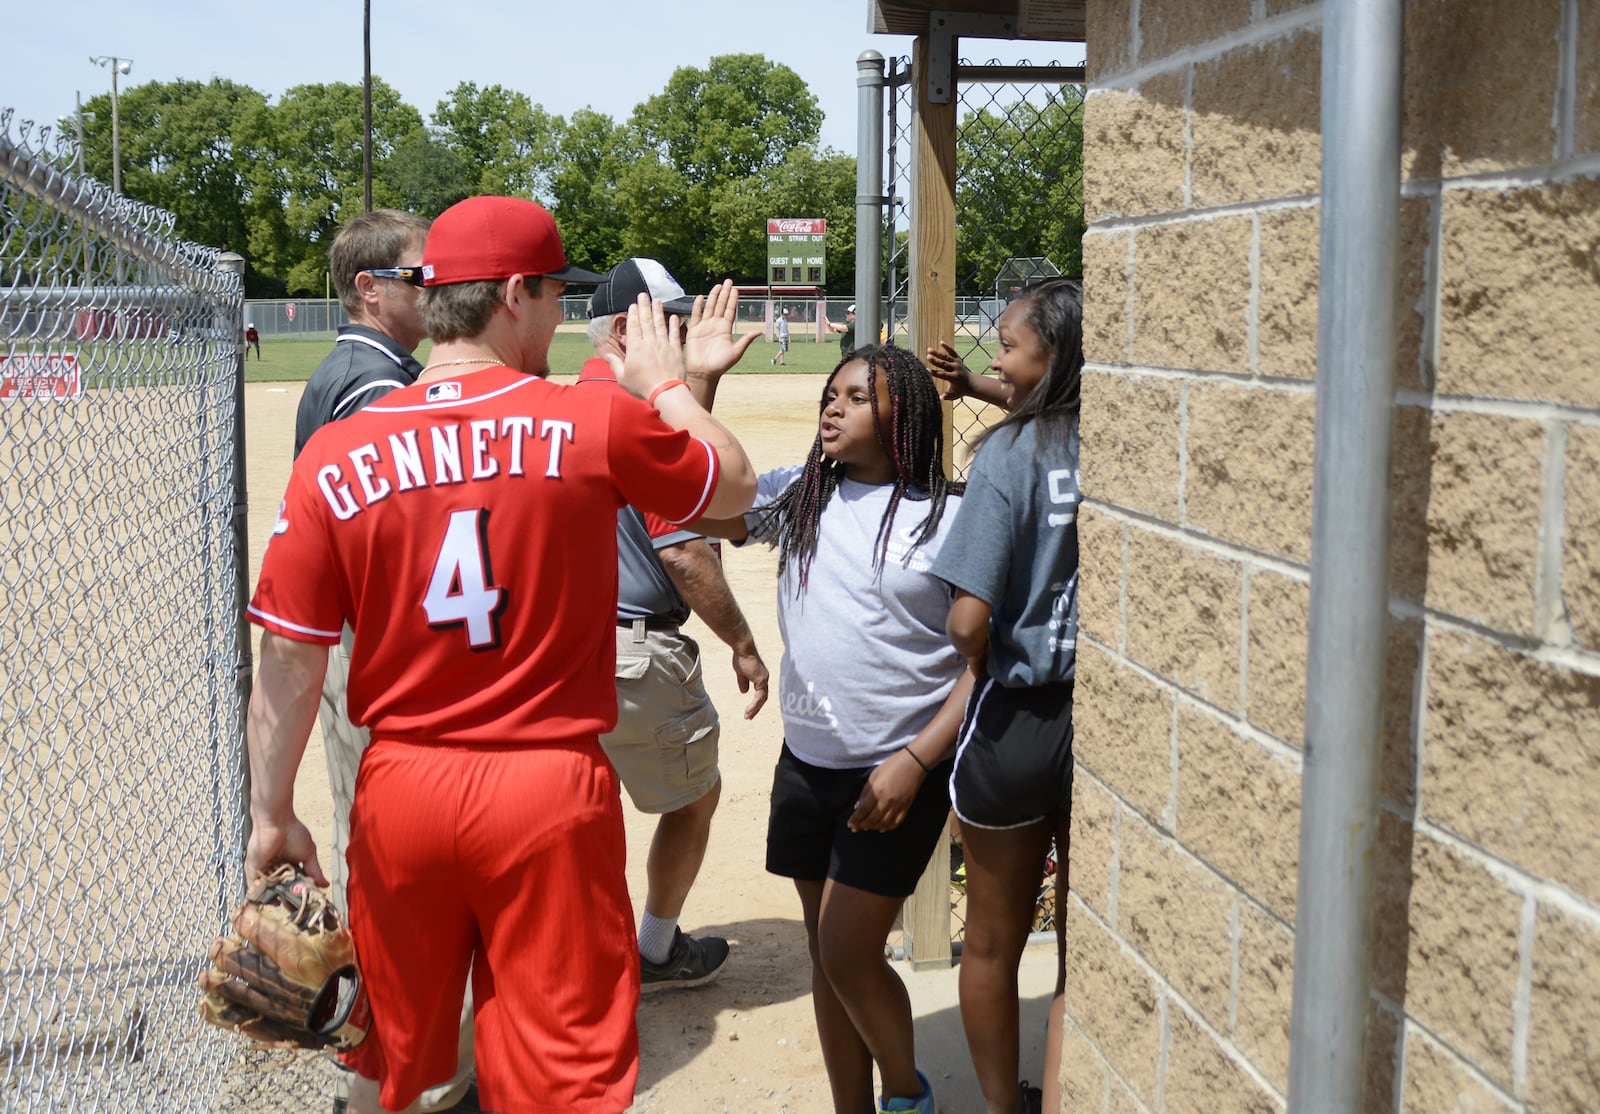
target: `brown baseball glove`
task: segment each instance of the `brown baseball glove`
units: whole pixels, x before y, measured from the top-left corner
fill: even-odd
[[[216,939],[209,951],[212,966],[200,973],[199,984],[204,993],[199,1010],[204,1020],[264,1043],[341,1051],[359,1045],[371,1023],[366,998],[356,965],[353,941],[326,893],[293,864],[283,864],[258,880],[232,916],[233,934]]]

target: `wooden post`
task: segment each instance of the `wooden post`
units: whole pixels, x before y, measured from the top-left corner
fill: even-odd
[[[919,358],[940,339],[954,340],[956,252],[955,174],[957,102],[953,73],[946,76],[945,87],[953,93],[945,104],[929,100],[929,39],[919,34],[913,44],[912,85],[915,91],[911,135],[911,227],[909,290],[909,345]],[[952,955],[950,928],[949,844],[948,825],[925,872],[901,913],[907,954],[914,970],[951,965]],[[943,406],[947,471],[951,464],[951,410]],[[951,59],[957,54],[952,40]]]

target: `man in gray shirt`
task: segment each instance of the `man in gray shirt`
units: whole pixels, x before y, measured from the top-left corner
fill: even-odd
[[[647,892],[639,932],[642,992],[701,985],[714,979],[728,960],[728,943],[723,937],[686,935],[677,923],[704,858],[721,789],[717,751],[721,724],[703,684],[699,646],[679,629],[693,611],[733,652],[733,665],[741,691],[752,693],[744,718],[752,718],[767,700],[768,676],[749,627],[723,576],[720,559],[703,537],[628,507],[618,512],[619,591],[617,617],[618,726],[600,739],[632,801],[641,811],[661,815],[647,857]],[[656,260],[631,258],[613,269],[591,299],[589,335],[597,356],[584,364],[579,383],[593,390],[618,389],[607,355],[620,359],[626,350],[626,311],[642,292],[657,298],[688,327],[693,301]],[[731,331],[736,298],[727,284],[709,297],[703,318],[687,336],[686,375],[691,392],[709,409],[719,377],[740,358],[759,333],[735,340]]]

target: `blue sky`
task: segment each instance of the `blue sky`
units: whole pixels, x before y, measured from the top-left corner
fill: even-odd
[[[716,53],[758,52],[792,67],[805,79],[826,113],[822,142],[853,154],[855,125],[855,59],[862,50],[909,54],[909,38],[867,34],[867,0],[817,0],[792,6],[755,0],[692,0],[682,3],[473,0],[372,0],[372,68],[427,118],[438,101],[461,80],[504,85],[565,116],[586,105],[623,121],[637,103],[658,92],[679,65],[703,65]],[[359,0],[277,5],[209,0],[15,0],[7,6],[7,61],[0,69],[0,107],[16,109],[12,137],[21,118],[46,123],[72,114],[77,92],[85,99],[111,89],[110,71],[89,62],[91,54],[131,58],[132,70],[118,79],[122,89],[147,82],[222,77],[248,85],[276,99],[291,86],[314,82],[362,80],[362,4]]]
[[[681,65],[703,66],[713,54],[757,52],[788,65],[804,78],[825,112],[822,142],[850,154],[855,148],[856,56],[865,49],[909,55],[910,38],[867,34],[868,0],[813,0],[793,4],[756,0],[690,0],[686,3],[561,0],[372,0],[372,69],[427,118],[441,98],[460,81],[505,85],[563,116],[588,106],[621,121],[644,99],[660,91],[673,71]],[[0,71],[0,107],[16,109],[16,118],[45,123],[72,114],[78,91],[85,99],[110,90],[110,71],[90,63],[90,55],[117,55],[133,63],[120,88],[155,81],[223,77],[251,86],[275,100],[296,84],[362,79],[362,0],[277,5],[220,0],[10,0],[6,17],[7,59]],[[962,46],[967,57],[1081,61],[1082,46],[979,41]]]

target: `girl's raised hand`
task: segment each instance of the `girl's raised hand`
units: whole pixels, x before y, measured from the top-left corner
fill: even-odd
[[[940,341],[937,348],[927,349],[925,362],[931,375],[946,385],[941,397],[948,402],[971,394],[971,372],[948,342]]]

